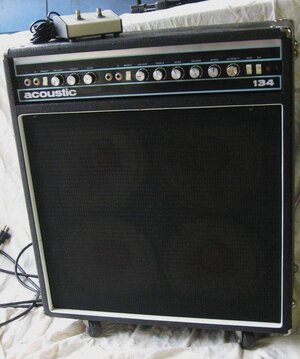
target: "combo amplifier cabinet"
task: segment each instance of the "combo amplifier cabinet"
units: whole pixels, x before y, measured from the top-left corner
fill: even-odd
[[[80,318],[92,321],[109,321],[183,326],[251,332],[288,332],[291,327],[293,248],[293,26],[289,20],[251,24],[188,28],[123,34],[119,37],[71,43],[56,43],[9,49],[5,59],[8,90],[45,313],[51,316]]]

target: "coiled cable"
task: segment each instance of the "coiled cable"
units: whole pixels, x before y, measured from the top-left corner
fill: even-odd
[[[30,31],[33,35],[31,39],[29,40],[34,44],[39,44],[48,42],[53,39],[56,39],[56,31],[52,17],[54,15],[61,16],[56,12],[50,12],[49,14],[48,12],[46,19],[40,19],[34,22],[30,25]]]

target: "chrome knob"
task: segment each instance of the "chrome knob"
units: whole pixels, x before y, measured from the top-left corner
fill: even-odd
[[[194,79],[199,78],[202,76],[203,72],[202,68],[198,66],[195,65],[190,68],[189,73],[190,77]]]
[[[234,77],[239,75],[240,69],[238,65],[236,64],[231,64],[227,66],[226,71],[228,76],[230,77]]]
[[[172,79],[177,80],[181,79],[184,75],[184,71],[183,68],[179,67],[174,67],[171,72],[171,75]]]
[[[73,86],[79,83],[80,79],[79,75],[75,73],[68,75],[66,79],[67,84],[71,86]]]
[[[97,78],[96,74],[92,72],[90,72],[86,73],[83,77],[83,82],[87,85],[89,85],[95,82]]]
[[[153,75],[154,80],[159,81],[163,80],[164,78],[165,80],[166,75],[166,71],[162,68],[158,68],[154,70]]]
[[[136,72],[135,76],[136,80],[140,82],[144,81],[148,79],[149,75],[148,71],[145,69],[140,69]]]
[[[220,66],[216,65],[211,65],[208,69],[208,73],[209,77],[214,78],[218,77],[218,75],[219,77],[221,73],[221,69]]]
[[[50,83],[51,81],[51,85],[56,87],[61,86],[64,82],[64,77],[62,75],[56,74],[58,75],[55,75],[51,78]]]

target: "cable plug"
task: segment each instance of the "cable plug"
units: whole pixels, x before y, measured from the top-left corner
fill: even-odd
[[[6,225],[0,232],[0,245],[4,243],[5,241],[11,237],[11,235],[12,234],[8,233],[9,229]]]

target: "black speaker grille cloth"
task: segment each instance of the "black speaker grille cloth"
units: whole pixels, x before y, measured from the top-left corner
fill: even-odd
[[[30,115],[23,117],[24,129],[53,303],[54,307],[133,313],[224,319],[264,321],[280,321],[281,263],[281,106],[260,106],[256,107],[237,107],[185,109]]]

